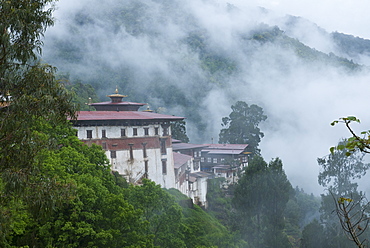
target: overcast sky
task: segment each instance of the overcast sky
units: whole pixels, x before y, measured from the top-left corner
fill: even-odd
[[[318,25],[330,32],[337,31],[343,33],[350,34],[364,38],[370,39],[370,30],[368,26],[370,22],[370,16],[369,12],[370,8],[370,0],[247,0],[229,0],[228,2],[239,5],[245,4],[256,5],[275,11],[278,13],[304,17],[314,22]]]

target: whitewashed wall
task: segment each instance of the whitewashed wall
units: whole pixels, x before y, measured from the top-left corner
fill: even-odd
[[[175,188],[175,183],[174,164],[172,151],[172,147],[167,147],[165,156],[161,154],[160,148],[151,149],[149,148],[146,150],[147,154],[147,158],[143,158],[143,150],[139,150],[133,149],[133,160],[130,159],[130,150],[116,150],[116,158],[111,158],[111,153],[108,149],[106,152],[107,157],[109,158],[112,166],[112,170],[114,170],[125,176],[128,181],[135,182],[143,176],[145,172],[145,160],[148,160],[148,178],[158,184],[165,188]],[[131,126],[127,127],[121,126],[100,126],[80,127],[76,127],[79,140],[91,140],[102,139],[102,130],[105,130],[106,134],[106,139],[113,138],[122,138],[121,133],[121,129],[125,129],[126,138],[147,137],[160,137],[163,133],[163,128],[159,125],[150,125],[146,126]],[[167,160],[167,169],[165,175],[162,170],[162,159]],[[92,138],[87,139],[87,130],[92,130]],[[149,135],[145,135],[144,128],[149,128]],[[133,129],[137,127],[137,135],[133,136]],[[158,135],[155,135],[155,128],[158,128]],[[171,132],[170,128],[168,128],[168,134],[172,133]]]

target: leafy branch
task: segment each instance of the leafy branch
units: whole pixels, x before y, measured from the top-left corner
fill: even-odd
[[[347,128],[353,137],[349,138],[345,144],[341,144],[337,146],[329,148],[332,154],[335,150],[342,150],[347,149],[346,156],[350,156],[353,153],[358,149],[362,152],[366,153],[370,153],[370,130],[361,132],[362,137],[361,137],[355,133],[355,131],[351,128],[350,124],[353,122],[361,123],[359,119],[353,116],[347,116],[349,117],[344,117],[334,121],[330,124],[333,126],[339,123],[344,123]]]

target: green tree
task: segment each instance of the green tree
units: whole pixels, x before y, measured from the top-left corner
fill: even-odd
[[[35,215],[29,215],[21,216],[13,222],[12,233],[6,237],[9,244],[15,246],[52,247],[153,247],[153,238],[145,233],[149,226],[142,217],[142,210],[134,208],[125,197],[125,188],[121,188],[122,183],[111,173],[105,153],[100,146],[94,145],[90,147],[82,144],[74,134],[74,129],[61,127],[54,130],[60,148],[55,150],[43,149],[36,158],[40,161],[40,175],[56,182],[50,185],[67,184],[69,193],[65,194],[65,188],[61,191],[63,199],[60,204],[53,206],[52,212],[42,219]],[[9,209],[17,209],[9,205]]]
[[[220,220],[222,224],[227,225],[225,226],[230,227],[233,220],[233,210],[231,202],[232,198],[226,195],[233,195],[233,186],[231,185],[226,189],[222,187],[222,185],[226,179],[222,177],[218,177],[220,178],[208,179],[207,184],[207,199],[208,205],[207,212],[209,212],[216,216],[218,220]]]
[[[293,189],[284,171],[282,161],[278,158],[274,158],[276,159],[271,160],[268,167],[269,174],[268,179],[269,190],[265,205],[265,211],[267,227],[264,238],[266,247],[290,247],[289,241],[286,234],[283,230],[285,229],[285,218],[284,213],[286,209],[286,206],[291,195],[293,195]]]
[[[182,212],[180,206],[175,202],[174,198],[161,188],[160,186],[149,180],[143,179],[143,186],[130,186],[126,192],[128,201],[135,206],[134,207],[143,211],[143,218],[149,223],[149,227],[147,230],[147,235],[153,235],[155,245],[161,247],[186,247],[184,242],[183,235]]]
[[[319,173],[318,180],[319,184],[326,188],[326,189],[332,193],[340,196],[347,197],[352,194],[357,192],[358,184],[354,180],[360,178],[365,175],[367,171],[370,167],[370,164],[362,162],[364,155],[359,150],[351,152],[349,155],[347,149],[341,149],[332,152],[332,153],[322,158],[318,158],[318,163],[321,168],[321,172]],[[348,140],[344,140],[339,143],[337,147],[345,147]]]
[[[72,102],[77,106],[78,110],[85,111],[91,110],[95,110],[93,107],[89,106],[90,103],[99,102],[99,99],[96,93],[94,88],[89,84],[84,84],[80,81],[74,81],[70,82],[68,76],[66,77],[57,79],[65,86],[65,87],[68,92],[72,95]]]
[[[324,229],[323,225],[319,223],[318,219],[314,219],[311,223],[306,226],[305,227],[302,232],[302,239],[300,247],[303,248],[310,248],[327,247],[326,244],[326,238],[324,233]]]
[[[337,146],[341,149],[336,149],[330,154],[325,157],[318,159],[318,163],[322,170],[319,174],[318,179],[319,184],[325,187],[330,192],[322,195],[321,214],[321,220],[325,227],[325,234],[332,239],[328,243],[328,247],[347,247],[350,243],[346,238],[339,222],[333,218],[338,205],[336,203],[339,198],[348,198],[356,202],[362,199],[362,193],[358,191],[358,184],[354,181],[365,175],[370,166],[370,164],[363,163],[363,155],[358,149],[350,152],[346,147],[347,140],[341,140]]]
[[[262,108],[254,104],[250,106],[246,103],[242,101],[238,101],[233,105],[231,107],[232,111],[228,117],[222,117],[222,127],[225,127],[220,131],[219,138],[219,143],[234,144],[248,144],[249,148],[253,155],[257,155],[260,153],[260,149],[258,147],[259,143],[264,135],[260,130],[259,125],[260,121],[264,121],[268,118],[263,112]]]
[[[188,143],[189,141],[189,139],[186,133],[186,122],[183,120],[179,121],[178,121],[171,123],[171,132],[172,138],[179,140],[185,143]]]
[[[54,76],[55,68],[37,62],[38,56],[41,52],[42,43],[41,39],[47,27],[53,25],[53,20],[51,14],[53,10],[53,0],[10,0],[8,1],[0,1],[0,87],[0,172],[3,186],[2,191],[1,209],[5,222],[15,217],[5,213],[7,209],[2,206],[7,206],[17,198],[30,213],[38,218],[50,212],[56,200],[61,199],[63,189],[66,185],[56,185],[54,180],[40,175],[40,162],[36,157],[46,147],[51,149],[59,147],[48,130],[44,128],[44,123],[48,123],[54,128],[60,125],[66,125],[66,116],[73,117],[75,112],[70,96],[66,93],[61,85],[57,83]],[[11,225],[5,225],[5,228],[0,230],[0,237],[6,237]]]
[[[283,232],[285,223],[284,220],[284,213],[287,203],[292,192],[292,188],[290,183],[287,178],[283,169],[281,160],[277,158],[273,160],[268,164],[259,156],[255,156],[249,163],[249,165],[235,187],[233,202],[234,207],[240,214],[239,219],[242,226],[238,227],[244,235],[245,239],[256,247],[289,247],[290,245],[286,234]]]
[[[303,228],[308,224],[315,220],[319,219],[319,211],[321,202],[321,198],[312,194],[305,193],[303,189],[296,187],[294,191],[294,195],[291,196],[288,202],[284,213],[285,219],[285,230],[292,244],[296,244],[296,248],[300,242],[301,244],[302,232]]]
[[[186,247],[191,248],[209,247],[230,248],[235,248],[239,247],[248,248],[248,244],[240,238],[240,236],[237,232],[233,233],[226,227],[222,225],[218,219],[213,216],[213,212],[210,214],[207,208],[206,212],[198,206],[193,204],[191,200],[176,189],[171,189],[167,191],[176,198],[176,200],[182,208],[182,212],[184,217],[182,221],[183,225],[184,241],[186,243]],[[214,181],[216,185],[218,181]]]
[[[361,240],[359,236],[365,233],[363,231],[368,229],[368,202],[364,201],[362,193],[358,194],[357,191],[349,197],[333,195],[336,213],[339,218],[342,229],[346,234],[349,240],[353,241],[359,247],[364,247],[364,242],[367,240]],[[329,148],[333,155],[336,151],[345,151],[345,156],[351,156],[359,152],[363,154],[370,153],[370,130],[364,131],[358,134],[351,128],[351,122],[360,123],[359,119],[353,116],[347,116],[334,121],[330,124],[333,126],[339,123],[344,123],[352,136],[346,140],[345,144],[338,144],[337,146]],[[354,173],[355,177],[359,178],[365,174],[367,169],[361,168],[363,169]],[[357,188],[357,184],[352,183],[353,186]]]
[[[263,211],[264,201],[267,197],[267,193],[269,188],[266,178],[268,165],[261,156],[255,156],[250,162],[244,173],[235,186],[234,195],[232,202],[235,208],[239,212],[240,226],[236,227],[244,234],[244,239],[256,246],[262,245],[263,240],[262,236],[263,232]]]

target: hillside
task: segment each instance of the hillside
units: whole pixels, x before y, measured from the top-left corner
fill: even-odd
[[[193,138],[199,136],[207,127],[207,122],[202,118],[199,108],[213,89],[224,89],[237,82],[246,86],[250,83],[244,74],[255,74],[249,71],[262,60],[266,60],[260,67],[268,66],[268,63],[274,63],[278,74],[286,74],[298,64],[309,68],[313,66],[328,66],[352,71],[360,66],[344,58],[338,57],[332,53],[326,54],[308,46],[296,39],[288,36],[278,27],[256,22],[253,26],[240,22],[238,27],[230,30],[222,37],[211,27],[207,27],[200,17],[180,1],[130,1],[123,3],[113,1],[112,7],[104,6],[99,7],[86,6],[80,9],[76,8],[68,14],[59,18],[60,25],[56,25],[54,30],[46,35],[44,59],[59,68],[61,72],[69,73],[72,79],[77,79],[94,86],[102,97],[118,84],[121,90],[137,101],[150,103],[155,108],[163,107],[170,108],[174,107],[188,118],[188,122],[196,126],[199,131]],[[236,18],[243,20],[243,12],[235,6],[227,5],[223,10],[229,19]],[[264,11],[260,9],[262,16]]]
[[[57,67],[62,74],[68,74],[70,81],[93,85],[101,101],[118,85],[120,93],[127,95],[129,101],[150,103],[151,109],[186,117],[188,135],[192,143],[206,143],[217,142],[221,124],[221,118],[229,114],[231,105],[240,100],[263,107],[269,118],[262,130],[266,135],[261,145],[263,156],[272,157],[279,156],[286,160],[288,174],[300,181],[309,181],[297,174],[296,165],[304,166],[313,181],[317,174],[316,158],[328,153],[328,148],[343,135],[327,129],[332,120],[346,114],[353,114],[354,108],[358,116],[367,116],[365,109],[361,109],[361,102],[366,101],[366,90],[362,90],[354,97],[348,89],[367,88],[368,71],[364,65],[368,61],[366,40],[333,34],[308,21],[298,17],[288,17],[274,18],[268,10],[257,7],[243,8],[226,4],[219,4],[215,1],[179,0],[124,1],[112,0],[107,4],[100,1],[81,1],[76,5],[67,0],[58,3],[55,26],[46,32],[43,60]],[[360,41],[357,49],[353,49],[345,43],[354,44]],[[301,146],[302,141],[308,146],[314,148],[307,151]]]

